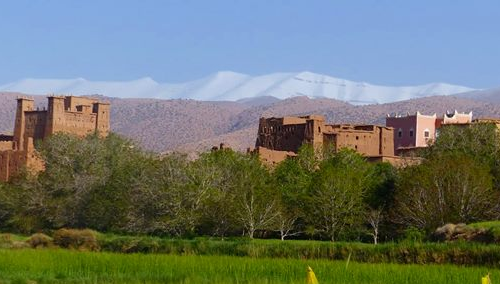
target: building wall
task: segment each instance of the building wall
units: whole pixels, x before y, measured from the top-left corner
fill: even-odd
[[[417,127],[417,119],[416,115],[412,116],[408,116],[402,117],[386,117],[386,126],[394,128],[394,139],[393,137],[394,151],[398,148],[405,147],[414,147],[416,144],[416,139],[414,135],[410,137],[410,132],[413,128],[414,131]]]
[[[15,125],[14,129],[13,140],[15,143],[16,148],[21,149],[26,146],[25,141],[25,127],[26,123],[25,118],[25,112],[34,110],[34,100],[22,97],[17,99],[17,103],[16,116]]]
[[[34,110],[34,104],[33,100],[26,98],[18,98],[14,134],[11,141],[0,141],[0,180],[7,181],[9,177],[18,173],[21,168],[26,167],[30,170],[37,171],[43,170],[43,161],[39,158],[34,146],[35,141],[43,139],[55,133],[60,132],[72,134],[82,137],[97,131],[102,136],[106,136],[110,128],[109,119],[110,107],[108,103],[99,102],[93,99],[69,96],[68,97],[58,96],[52,96],[48,98],[48,105],[47,110]]]
[[[92,108],[92,112],[96,114],[96,124],[95,129],[98,133],[99,135],[103,137],[107,136],[110,130],[110,104],[108,103],[96,102],[98,103],[94,103]]]
[[[336,150],[340,150],[342,148],[347,148],[352,149],[368,156],[380,155],[379,150],[380,144],[379,137],[379,133],[366,131],[359,131],[343,130],[335,134],[336,140]]]
[[[305,134],[304,141],[301,143],[307,143],[311,145],[316,149],[321,148],[323,145],[324,140],[323,135],[326,129],[324,117],[320,116],[314,116],[307,120],[306,123]]]
[[[70,133],[79,136],[84,136],[96,132],[103,136],[107,135],[109,131],[109,104],[105,103],[101,103],[91,99],[70,96],[68,97],[49,97],[49,102],[46,127],[45,132],[45,136],[48,136],[58,132]]]
[[[42,140],[45,136],[45,131],[47,115],[47,111],[25,111],[24,116],[25,116],[24,133],[24,140],[26,141],[30,137],[36,140]]]
[[[330,143],[334,145],[336,152],[342,148],[347,148],[352,149],[366,156],[394,156],[393,136],[394,136],[392,128],[383,127],[372,125],[340,125],[336,127],[334,125],[330,133],[325,133],[324,136],[325,143]]]
[[[67,111],[73,111],[73,112],[77,111],[77,106],[88,106],[92,107],[93,104],[98,102],[97,100],[89,98],[84,97],[66,96],[64,98],[64,110]]]
[[[415,147],[424,147],[428,146],[430,142],[435,140],[436,127],[436,115],[428,116],[417,114],[417,119],[416,140]]]
[[[256,143],[256,147],[263,147],[270,149],[281,151],[286,151],[297,152],[305,138],[305,129],[306,123],[305,119],[292,120],[298,124],[291,124],[292,119],[288,117],[286,118],[268,118],[270,119],[261,118],[259,121],[258,137]]]
[[[14,145],[13,141],[0,141],[0,151],[11,150],[13,150],[14,146]]]
[[[47,134],[53,134],[59,132],[70,133],[82,137],[95,132],[96,130],[97,115],[92,113],[83,113],[66,111],[60,115],[61,119],[56,121],[54,124],[53,132]]]
[[[293,157],[297,155],[294,152],[271,150],[264,147],[258,147],[257,149],[256,147],[256,152],[261,160],[262,161],[267,164],[272,166],[284,160],[288,157]]]
[[[435,140],[436,118],[437,118],[435,114],[430,116],[420,114],[418,111],[416,114],[403,116],[388,116],[386,119],[386,126],[394,128],[394,151],[396,152],[398,148],[421,147],[427,146],[430,141]]]
[[[310,144],[316,149],[320,149],[329,144],[336,152],[342,148],[350,148],[366,156],[378,156],[383,155],[394,156],[393,128],[370,125],[333,125],[325,124],[325,120],[323,116],[311,115],[313,116],[295,117],[271,118],[261,118],[259,121],[259,127],[256,148],[261,150],[258,151],[261,158],[270,164],[278,163],[287,157],[287,152],[296,153],[303,144]]]

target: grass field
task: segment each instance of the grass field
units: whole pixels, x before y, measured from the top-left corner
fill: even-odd
[[[122,254],[83,252],[54,249],[0,250],[0,283],[190,283],[305,283],[305,272],[308,264],[314,269],[320,283],[371,284],[407,283],[440,284],[448,283],[463,284],[480,283],[480,277],[490,271],[493,283],[500,283],[500,270],[491,270],[479,267],[463,267],[448,265],[410,265],[388,264],[371,264],[350,262],[347,267],[345,261],[252,258],[247,257],[146,254]]]

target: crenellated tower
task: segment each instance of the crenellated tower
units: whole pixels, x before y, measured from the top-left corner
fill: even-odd
[[[25,136],[26,128],[26,117],[25,113],[28,111],[33,111],[34,107],[34,100],[26,97],[17,97],[17,104],[15,124],[14,131],[13,139],[14,143],[14,149],[27,149],[27,140]]]

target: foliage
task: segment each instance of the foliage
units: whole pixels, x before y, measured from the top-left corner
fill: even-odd
[[[45,234],[41,233],[38,233],[31,235],[28,240],[25,241],[30,245],[31,248],[45,248],[52,247],[53,245],[53,239],[49,236]]]
[[[499,212],[499,196],[498,191],[493,190],[491,177],[488,167],[461,153],[449,153],[440,155],[426,161],[421,165],[405,169],[400,175],[398,189],[396,195],[396,206],[400,222],[408,226],[414,226],[429,232],[447,223],[466,223],[484,220],[497,217]]]
[[[489,231],[493,237],[495,242],[500,242],[500,221],[496,220],[497,221],[491,221],[474,223],[468,224],[469,227],[481,229],[485,229]]]
[[[60,229],[55,231],[53,237],[53,243],[58,246],[64,248],[93,251],[98,251],[100,248],[98,241],[98,236],[97,232],[87,229],[82,230],[74,229]]]
[[[286,160],[273,169],[262,165],[257,157],[224,149],[203,153],[197,160],[189,160],[185,154],[173,153],[158,156],[143,150],[132,142],[112,133],[104,139],[92,134],[83,138],[62,134],[53,135],[37,146],[46,163],[46,170],[36,177],[24,172],[7,184],[0,183],[0,230],[30,234],[36,232],[48,233],[63,228],[87,228],[107,233],[128,234],[144,234],[192,239],[198,236],[214,236],[224,239],[243,235],[251,238],[303,238],[337,240],[387,241],[404,237],[405,228],[416,227],[430,232],[445,223],[476,222],[497,219],[499,214],[498,160],[497,130],[487,125],[477,125],[469,127],[448,126],[442,129],[438,140],[425,151],[425,163],[399,170],[386,163],[371,164],[352,150],[333,151],[329,146],[319,149],[307,144],[301,147],[297,156]],[[147,244],[140,242],[124,245],[127,251],[141,251]]]
[[[319,169],[314,176],[310,191],[310,199],[308,205],[308,222],[314,225],[316,229],[322,231],[333,241],[337,238],[349,228],[354,228],[360,225],[362,221],[364,210],[364,206],[363,199],[370,185],[372,179],[373,167],[360,155],[351,150],[341,150],[338,154],[333,157],[322,162]]]
[[[424,156],[428,159],[435,159],[440,156],[452,153],[460,154],[472,158],[478,163],[488,167],[494,179],[496,188],[500,188],[500,134],[495,124],[487,123],[479,123],[465,126],[459,125],[446,125],[439,129],[439,137],[433,144],[424,151]]]

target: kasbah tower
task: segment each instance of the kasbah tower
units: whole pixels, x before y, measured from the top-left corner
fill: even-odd
[[[58,132],[73,134],[82,137],[92,133],[96,133],[103,137],[107,136],[110,128],[110,107],[109,103],[99,101],[91,98],[70,96],[48,96],[48,108],[41,110],[35,109],[34,100],[26,97],[19,97],[17,100],[17,105],[14,131],[12,136],[2,136],[0,143],[0,181],[7,181],[14,175],[25,167],[32,172],[37,172],[43,170],[44,165],[42,160],[39,157],[34,147],[34,143]]]

